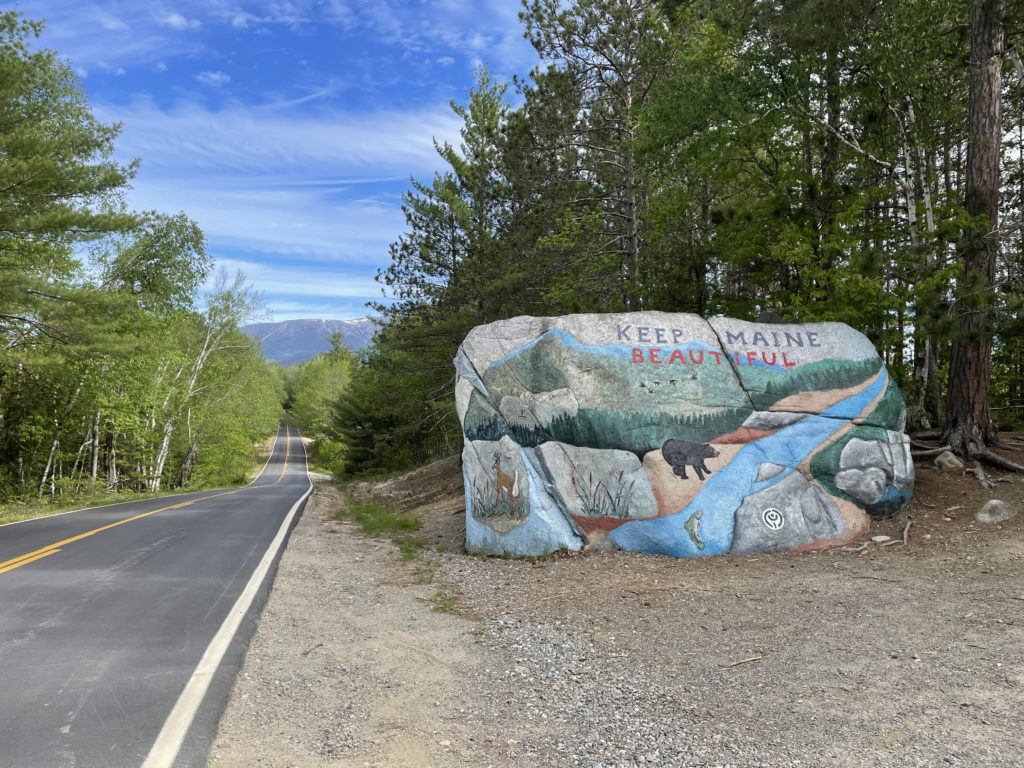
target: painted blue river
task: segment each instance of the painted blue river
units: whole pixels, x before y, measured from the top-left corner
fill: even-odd
[[[711,474],[696,497],[679,512],[659,518],[629,522],[613,530],[610,537],[623,549],[679,557],[704,556],[728,552],[732,544],[735,511],[740,507],[745,497],[777,483],[789,474],[819,446],[861,413],[888,385],[888,375],[883,367],[881,374],[870,386],[829,408],[820,415],[811,415],[771,435],[745,445],[727,465]],[[706,546],[699,550],[682,525],[696,510],[701,510],[700,535]],[[760,465],[766,462],[782,466],[786,469],[768,480],[756,481]]]

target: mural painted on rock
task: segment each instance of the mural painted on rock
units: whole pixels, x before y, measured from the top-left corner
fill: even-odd
[[[842,324],[775,325],[668,313],[630,313],[549,318],[518,318],[475,328],[457,355],[457,405],[465,436],[464,467],[467,513],[467,545],[471,551],[531,555],[597,545],[683,557],[796,550],[847,542],[865,532],[869,515],[890,515],[909,499],[914,479],[902,397],[866,337]]]

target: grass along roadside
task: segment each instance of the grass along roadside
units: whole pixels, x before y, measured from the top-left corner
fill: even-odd
[[[341,491],[342,505],[332,516],[338,520],[350,520],[356,523],[365,535],[389,538],[399,550],[402,560],[413,565],[413,574],[417,584],[431,584],[439,566],[438,562],[427,556],[427,544],[414,535],[421,527],[421,520],[414,514],[400,512],[393,508],[358,500],[349,492]],[[444,613],[458,613],[458,596],[446,589],[439,589],[431,599],[432,610]]]
[[[0,505],[0,525],[59,514],[67,512],[113,505],[127,502],[174,495],[199,490],[194,488],[189,488],[157,493],[139,493],[127,491],[117,492],[105,490],[98,490],[55,500],[47,499],[16,500]]]

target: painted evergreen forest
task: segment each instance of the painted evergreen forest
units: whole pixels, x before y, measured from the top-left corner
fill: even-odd
[[[332,432],[345,446],[344,469],[350,473],[395,470],[459,451],[463,439],[454,410],[452,357],[470,327],[522,314],[663,310],[754,319],[763,314],[785,322],[840,320],[865,333],[879,350],[908,403],[910,428],[930,428],[963,455],[995,456],[999,429],[1024,426],[1024,261],[1021,221],[1024,210],[1024,7],[1012,0],[524,0],[519,16],[524,34],[537,51],[537,64],[528,76],[504,81],[483,68],[465,102],[452,104],[463,125],[458,142],[435,144],[446,169],[429,179],[414,179],[404,198],[406,230],[391,246],[391,264],[377,275],[384,297],[376,308],[387,320],[335,408]]]

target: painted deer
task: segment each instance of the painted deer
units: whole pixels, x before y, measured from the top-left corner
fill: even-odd
[[[502,471],[500,464],[500,454],[495,454],[492,469],[495,469],[497,473],[496,480],[497,485],[496,494],[496,500],[500,502],[503,490],[507,496],[511,507],[513,511],[517,511],[519,503],[518,469],[513,477]]]

